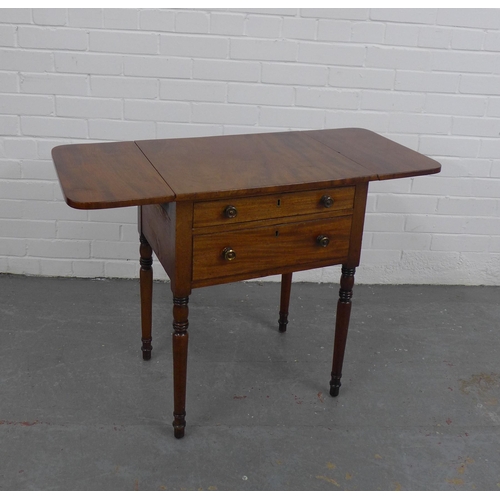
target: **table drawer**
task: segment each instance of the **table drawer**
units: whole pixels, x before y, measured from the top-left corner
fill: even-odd
[[[330,264],[334,261],[340,261],[348,255],[352,216],[343,216],[329,219],[283,224],[275,224],[263,227],[198,235],[193,236],[193,282],[227,276],[242,276],[275,268],[313,263],[318,263],[320,268],[323,261]],[[320,241],[319,237],[328,238]]]
[[[353,186],[315,190],[292,193],[281,193],[274,195],[270,195],[241,198],[230,198],[222,200],[194,203],[193,227],[201,227],[269,219],[308,214],[321,213],[334,213],[340,210],[352,210],[355,190]]]

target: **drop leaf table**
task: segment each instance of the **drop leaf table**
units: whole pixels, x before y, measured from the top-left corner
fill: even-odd
[[[173,336],[174,434],[178,439],[184,436],[188,335],[188,297],[194,288],[278,274],[282,274],[279,319],[279,331],[286,331],[292,272],[341,264],[342,270],[336,319],[330,395],[338,396],[350,313],[355,269],[359,265],[368,182],[437,173],[441,167],[436,161],[365,129],[345,129],[283,132],[228,136],[149,140],[109,143],[62,145],[51,151],[66,203],[75,209],[100,209],[130,206],[139,206],[141,320],[142,328],[142,356],[145,361],[151,359],[152,297],[152,256],[154,252],[170,278],[173,297]]]

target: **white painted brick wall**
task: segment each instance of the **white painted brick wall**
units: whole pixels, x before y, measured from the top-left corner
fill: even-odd
[[[135,208],[93,211],[76,211],[65,205],[49,152],[58,144],[344,127],[366,127],[439,160],[444,167],[440,175],[370,184],[362,259],[357,281],[367,283],[500,284],[500,9],[147,9],[9,9],[0,9],[0,272],[68,276],[138,277],[138,247]],[[338,267],[296,274],[299,280],[338,281]],[[154,261],[155,277],[167,279],[160,265]]]

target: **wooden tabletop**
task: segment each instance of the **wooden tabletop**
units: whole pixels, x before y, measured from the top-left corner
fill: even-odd
[[[179,200],[200,200],[281,192],[354,184],[362,182],[432,174],[440,171],[440,163],[368,130],[351,128],[341,129],[176,139],[165,139],[115,143],[69,145],[54,147],[52,155],[67,204],[75,208],[88,209],[163,203]]]

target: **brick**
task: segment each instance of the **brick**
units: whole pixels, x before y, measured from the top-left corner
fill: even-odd
[[[447,196],[445,197],[441,197],[438,202],[437,214],[444,215],[484,216],[493,217],[499,215],[500,208],[497,199],[487,199],[459,197],[453,197]]]
[[[213,123],[232,124],[253,125],[257,124],[258,118],[258,108],[255,106],[246,106],[231,104],[193,103],[192,107],[193,115],[192,121],[200,123]]]
[[[158,83],[157,79],[147,78],[107,77],[101,76],[91,76],[90,87],[92,96],[119,98],[119,97],[130,98],[154,98],[158,97]]]
[[[31,220],[87,220],[87,212],[73,209],[68,206],[64,201],[30,201],[30,202],[24,204],[23,211],[23,218]]]
[[[16,116],[0,115],[0,136],[19,135],[20,130],[19,125],[19,118]]]
[[[323,110],[306,109],[296,108],[262,107],[260,117],[259,124],[265,126],[311,129],[317,129],[324,128],[325,114]]]
[[[438,176],[423,176],[414,178],[411,188],[412,194],[439,195],[445,193],[449,196],[471,196],[471,183],[470,179],[462,178],[453,178]]]
[[[54,69],[53,56],[51,53],[47,52],[34,51],[14,49],[0,49],[1,70],[29,71],[38,72],[51,71]],[[2,85],[2,91],[5,91]]]
[[[433,51],[431,58],[431,70],[471,73],[491,73],[493,68],[500,66],[500,54],[454,51]]]
[[[177,12],[175,16],[175,31],[180,32],[201,34],[202,33],[209,33],[209,25],[210,19],[208,13],[192,10],[194,11]]]
[[[413,135],[405,134],[392,133],[386,132],[388,133],[384,133],[384,136],[391,140],[411,149],[418,150],[419,146],[419,136],[412,134]]]
[[[43,25],[62,26],[66,25],[67,21],[67,9],[57,8],[34,8],[32,10],[33,20],[35,24]]]
[[[329,41],[346,42],[350,41],[351,37],[351,23],[348,21],[335,21],[319,19],[318,24],[318,40],[325,41]]]
[[[105,28],[129,30],[135,30],[139,28],[138,9],[122,8],[105,8],[103,11],[103,24]]]
[[[119,225],[112,223],[105,223],[81,221],[57,221],[57,238],[62,239],[98,240],[109,240],[118,241],[120,237]]]
[[[453,31],[449,28],[445,28],[432,26],[424,26],[419,28],[418,47],[441,48],[449,48],[451,44],[452,35]]]
[[[107,278],[123,278],[137,279],[139,272],[139,266],[136,262],[122,261],[112,261],[106,260],[104,263],[104,276]],[[155,281],[161,280],[166,278],[166,274],[161,265],[157,268],[153,263],[153,272]]]
[[[4,152],[6,157],[9,158],[24,159],[22,158],[32,159],[38,157],[37,147],[37,143],[34,139],[20,138],[13,138],[4,138],[3,142]]]
[[[204,82],[189,80],[171,79],[173,80],[162,80],[160,83],[160,99],[176,101],[194,101],[217,102],[224,102],[226,98],[226,84],[221,82]]]
[[[16,73],[0,72],[0,87],[2,90],[2,92],[18,92],[18,77]]]
[[[378,133],[385,133],[387,130],[389,117],[386,113],[351,111],[334,111],[326,110],[326,128],[343,128],[347,127],[362,128],[366,128]]]
[[[268,127],[260,126],[252,125],[254,126],[238,125],[223,125],[223,135],[235,135],[246,134],[265,133],[280,132],[285,131],[290,129],[286,127]]]
[[[385,43],[389,45],[417,47],[419,35],[420,30],[419,26],[403,24],[398,23],[396,24],[387,24],[385,28]]]
[[[351,41],[355,42],[372,43],[383,43],[385,36],[385,24],[381,23],[377,23],[370,21],[372,22],[363,22],[353,23],[352,26]]]
[[[9,47],[14,47],[16,44],[16,30],[14,26],[4,26],[0,25],[0,46]]]
[[[88,211],[88,221],[107,222],[113,222],[135,224],[137,223],[137,207],[125,207],[127,208],[122,208]]]
[[[24,135],[30,136],[53,137],[62,137],[87,138],[87,122],[82,119],[51,117],[23,116],[21,119],[21,128]]]
[[[366,214],[365,218],[365,222],[364,229],[369,232],[400,232],[404,230],[405,216],[397,214],[383,214],[373,213],[371,214]]]
[[[0,237],[0,255],[7,256],[26,256],[26,242],[24,238],[10,238]]]
[[[372,20],[411,23],[424,24],[428,24],[432,25],[435,24],[437,9],[409,8],[383,8],[377,9],[370,9],[370,19]]]
[[[442,136],[438,137],[426,136],[422,136],[420,140],[420,147],[419,151],[423,154],[430,155],[467,157],[472,158],[476,157],[479,150],[480,140],[475,138],[453,137],[448,137]]]
[[[494,31],[490,31],[485,33],[485,35],[483,32],[484,40],[484,50],[493,51],[500,51],[500,33],[496,30]]]
[[[21,163],[22,178],[26,179],[39,180],[52,180],[57,181],[57,177],[54,165],[51,160],[23,160]]]
[[[56,110],[57,116],[66,117],[89,118],[113,118],[118,119],[122,117],[123,109],[122,101],[118,99],[85,98],[66,96],[56,96]]]
[[[491,171],[490,176],[493,177],[500,177],[500,161],[493,161],[493,163],[491,167]]]
[[[225,38],[221,37],[186,35],[174,34],[176,35],[160,35],[160,53],[166,55],[197,58],[226,58],[229,50],[229,40]]]
[[[35,240],[31,239],[26,239],[27,247],[27,255],[37,257],[64,258],[85,259],[90,257],[90,242],[86,241],[58,240],[39,239]]]
[[[404,214],[421,213],[419,214],[427,213],[429,214],[436,213],[438,201],[439,197],[429,196],[417,196],[406,194],[398,194],[389,193],[385,194],[377,194],[376,203],[376,211],[384,213],[400,213]]]
[[[72,50],[86,50],[88,47],[87,33],[80,30],[69,28],[49,28],[33,26],[19,26],[18,31],[18,42],[20,47],[27,48],[63,49]]]
[[[295,16],[299,13],[298,9],[288,8],[265,8],[236,8],[226,9],[235,12],[245,12],[251,14],[276,15],[281,16]]]
[[[0,219],[0,233],[2,237],[17,238],[26,238],[26,234],[33,238],[55,238],[56,234],[56,221],[36,221],[22,220]]]
[[[140,11],[140,19],[139,21],[140,29],[145,30],[149,30],[157,32],[171,32],[175,30],[175,13],[172,11],[157,9],[145,9]]]
[[[4,23],[23,24],[28,24],[32,23],[32,9],[24,8],[2,8],[0,16],[0,22]]]
[[[180,123],[157,123],[157,130],[158,138],[175,138],[198,137],[216,136],[223,135],[224,130],[222,125],[208,124]]]
[[[88,77],[83,75],[49,74],[25,73],[21,73],[20,82],[21,91],[25,93],[51,95],[57,94],[60,95],[78,95],[83,96],[88,95]]]
[[[391,68],[401,70],[409,69],[410,70],[424,70],[429,68],[430,52],[425,50],[405,48],[368,47],[366,55],[366,66],[378,68]]]
[[[418,233],[398,232],[394,233],[388,232],[380,233],[376,232],[373,235],[371,246],[374,249],[399,250],[428,250],[431,245],[431,235]]]
[[[320,19],[326,18],[341,19],[363,20],[367,20],[369,13],[369,9],[353,8],[308,8],[310,9],[304,8],[306,9],[300,9],[300,13],[301,17],[312,17]]]
[[[87,142],[95,142],[88,139],[81,138],[75,139],[50,139],[42,137],[36,139],[37,149],[37,154],[39,159],[45,159],[50,160],[52,159],[51,152],[54,147],[70,143],[77,143],[81,144]]]
[[[89,137],[98,140],[109,140],[118,141],[155,139],[157,135],[154,122],[134,121],[106,120],[107,119],[91,119],[88,121],[89,129]]]
[[[40,96],[13,94],[0,94],[0,113],[5,114],[12,114],[21,115],[25,114],[36,115],[49,115],[54,114],[54,98],[50,96]]]
[[[361,282],[366,283],[366,278],[361,278],[360,275],[363,276],[369,272],[367,268],[371,265],[375,265],[380,266],[384,264],[394,266],[394,264],[401,260],[401,251],[397,250],[378,250],[366,248],[362,248],[361,261],[363,264],[360,268],[357,274],[357,283]],[[380,278],[378,274],[371,282],[369,279],[368,283],[380,283]]]
[[[489,116],[500,117],[500,98],[490,97],[488,99],[487,115]]]
[[[76,277],[96,278],[104,276],[104,269],[105,265],[103,261],[89,260],[84,260],[82,261],[78,261],[72,262],[72,274]]]
[[[24,217],[24,209],[26,205],[25,200],[2,200],[2,209],[0,212],[0,219],[6,218],[7,219],[19,219]]]
[[[405,133],[445,134],[448,134],[452,126],[452,117],[448,116],[440,116],[423,114],[405,113],[394,113],[390,115],[388,131],[392,132]]]
[[[500,11],[497,9],[484,9],[486,8],[472,9],[469,8],[465,9],[454,8],[452,9],[439,9],[437,13],[436,24],[456,27],[459,26],[474,28],[488,28],[497,29],[500,25]]]
[[[407,215],[406,229],[417,232],[441,233],[448,234],[481,234],[486,235],[495,234],[499,234],[500,230],[500,219],[496,217],[489,218],[485,217],[443,216],[437,215],[433,216],[419,215]]]
[[[483,158],[500,158],[500,142],[498,138],[496,139],[482,139],[479,152],[478,157]]]
[[[490,240],[490,244],[488,250],[488,252],[493,253],[500,253],[500,237],[491,237]]]
[[[366,68],[331,68],[328,82],[330,86],[346,88],[351,88],[388,89],[392,89],[394,85],[394,81],[396,72],[394,70]]]
[[[294,85],[306,85],[323,86],[327,83],[328,71],[326,67],[320,66],[296,64],[282,64],[276,63],[274,64],[262,63],[262,83],[272,83]]]
[[[0,199],[11,199],[34,200],[53,200],[53,183],[51,182],[18,180],[0,180]]]
[[[7,159],[0,159],[0,179],[12,179],[21,178],[21,169],[20,162],[15,160]]]
[[[111,52],[129,54],[154,54],[158,53],[158,35],[151,33],[133,33],[106,31],[90,31],[89,40],[90,50],[100,52]]]
[[[447,177],[488,177],[491,165],[491,161],[487,159],[467,158],[457,158],[443,157],[438,159],[442,164],[442,169],[440,173],[440,177],[446,176]]]
[[[40,275],[44,276],[71,277],[75,276],[72,270],[72,261],[68,259],[56,258],[42,258],[38,259],[40,271]]]
[[[149,77],[172,78],[190,78],[192,71],[192,62],[190,59],[178,58],[169,58],[157,56],[150,57],[146,56],[131,56],[123,58],[123,71],[124,75]]]
[[[261,65],[257,62],[227,61],[201,60],[195,60],[193,64],[193,78],[198,79],[207,80],[236,81],[257,82],[260,78],[260,71]]]
[[[284,18],[283,23],[283,37],[287,39],[296,39],[313,40],[316,35],[316,22],[314,19],[292,18]]]
[[[500,123],[498,119],[492,118],[489,119],[484,117],[477,118],[471,117],[453,117],[453,126],[451,130],[453,135],[479,136],[486,137],[500,137]]]
[[[425,111],[434,114],[445,114],[451,116],[456,115],[479,116],[483,116],[486,108],[487,97],[481,97],[458,95],[453,95],[437,94],[427,93],[425,100]]]
[[[495,95],[500,95],[500,75],[462,75],[460,82],[460,92],[468,94]]]
[[[304,88],[296,88],[296,106],[305,106],[309,107],[341,109],[357,109],[360,101],[360,93],[355,91],[340,89]]]
[[[289,61],[296,61],[298,47],[296,42],[287,40],[263,40],[241,39],[235,38],[231,39],[230,52],[230,59],[237,59],[262,60]]]
[[[444,73],[433,73],[421,71],[415,71],[399,70],[396,71],[395,90],[430,92],[446,92],[453,93],[457,92],[459,86],[460,78],[460,74]]]
[[[125,120],[135,120],[173,122],[189,122],[191,109],[189,103],[181,102],[175,102],[151,100],[125,100],[124,105],[124,116]]]
[[[103,27],[103,16],[102,9],[96,8],[82,8],[78,9],[68,9],[68,25],[74,27],[95,28],[99,28]]]
[[[137,224],[120,224],[119,227],[120,241],[137,242],[139,237],[138,231]]]
[[[210,33],[224,35],[243,35],[245,26],[245,15],[239,14],[234,14],[215,12],[211,12],[210,17]]]
[[[59,72],[70,73],[93,74],[118,75],[122,73],[122,56],[91,53],[77,53],[55,52],[55,69]]]
[[[24,257],[10,257],[7,259],[8,263],[8,272],[13,274],[36,275],[40,275],[40,266],[39,259],[30,258]]]
[[[383,182],[371,182],[369,185],[369,191],[371,194],[378,193],[389,193],[393,194],[400,193],[410,193],[411,187],[411,178],[403,178],[401,179],[388,180]]]
[[[292,106],[294,97],[294,89],[290,86],[250,84],[230,83],[228,86],[228,102],[234,103],[251,104],[277,105]]]
[[[350,66],[360,66],[364,63],[365,57],[365,47],[356,45],[329,44],[317,43],[299,42],[299,46],[298,61],[302,62],[333,65]]]
[[[136,261],[138,260],[138,247],[137,243],[130,243],[118,241],[117,242],[111,241],[102,241],[96,240],[92,242],[91,254],[93,258],[114,259],[130,259]]]
[[[477,50],[481,50],[483,46],[483,42],[485,39],[485,34],[483,31],[475,30],[457,29],[453,29],[452,33],[451,48],[456,49]],[[486,45],[484,49],[487,49]]]
[[[393,92],[365,90],[361,92],[361,109],[384,111],[402,111],[419,113],[423,110],[426,97],[425,94],[402,92]]]
[[[281,34],[282,21],[281,17],[249,15],[246,19],[245,26],[245,33],[247,36],[261,38],[279,38]]]

